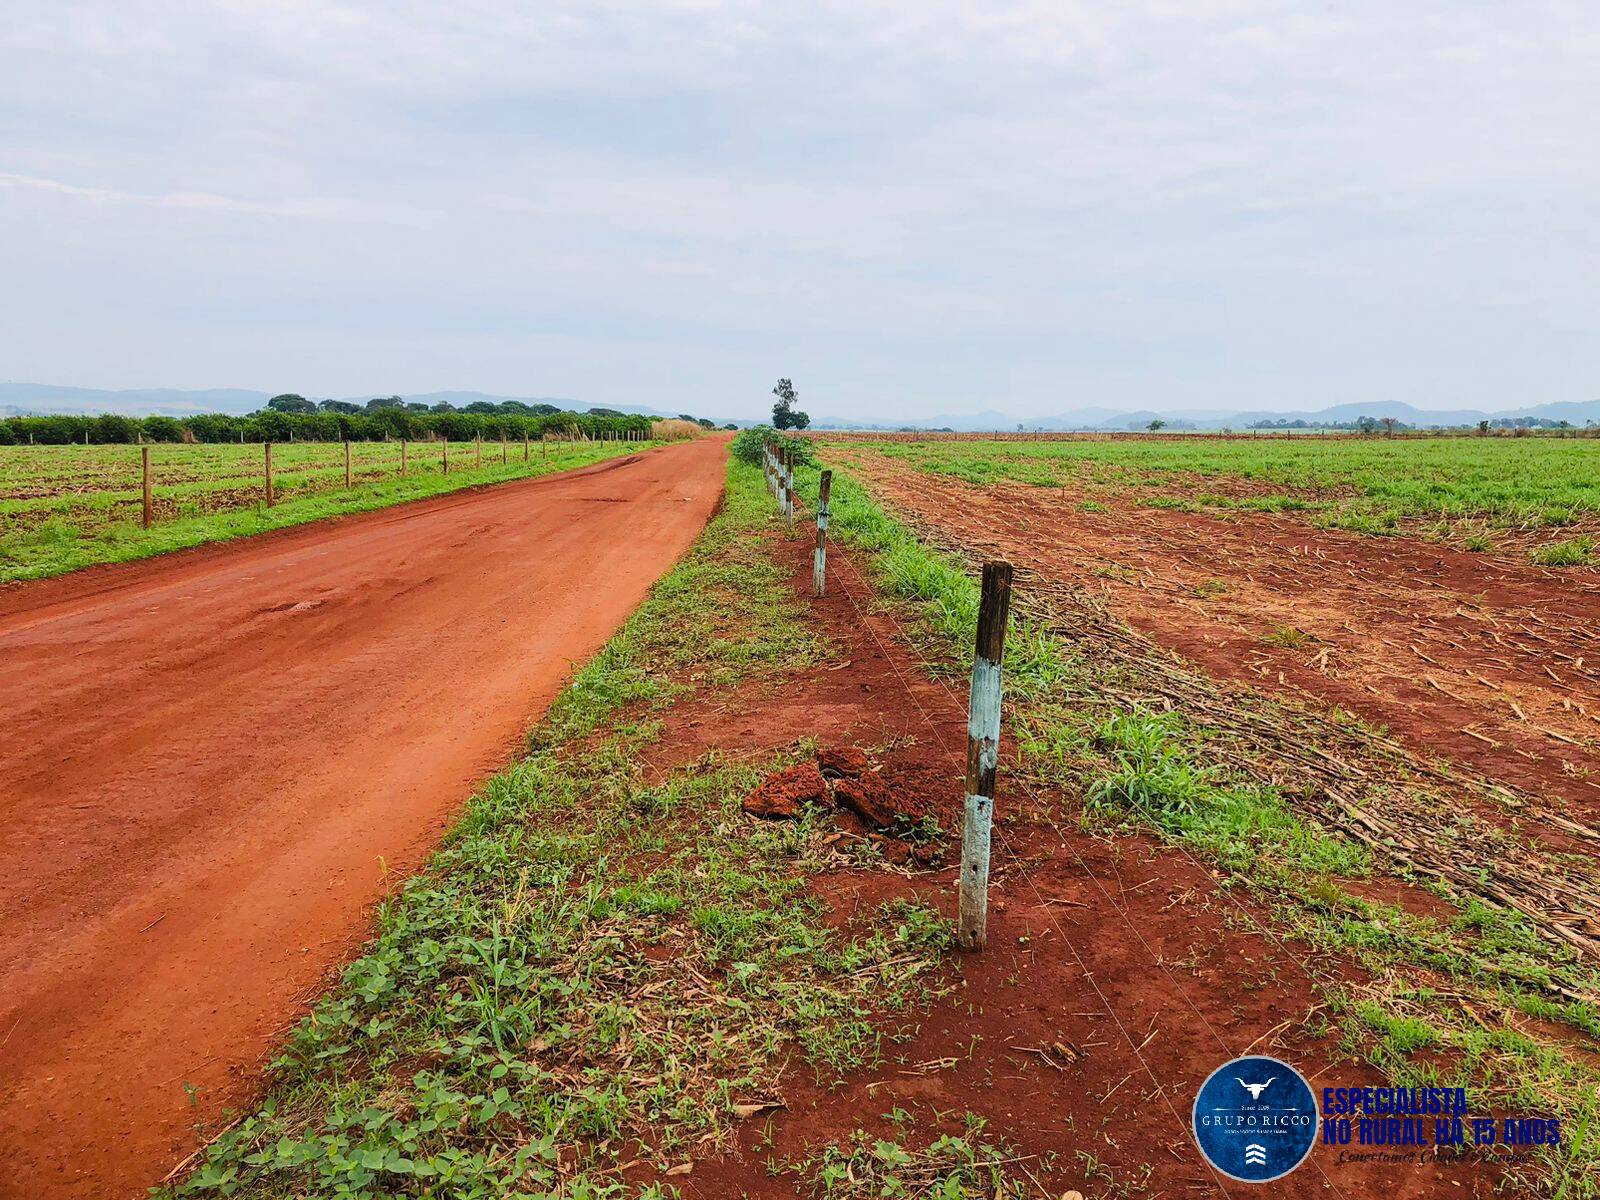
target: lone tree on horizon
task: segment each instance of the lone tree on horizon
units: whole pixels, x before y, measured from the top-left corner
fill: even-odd
[[[298,394],[286,393],[277,395],[269,399],[266,406],[268,410],[287,413],[305,414],[316,413],[317,405]]]
[[[806,429],[809,425],[809,416],[805,412],[794,409],[794,405],[797,399],[797,394],[789,378],[781,378],[771,392],[779,398],[773,407],[773,424],[776,429]]]

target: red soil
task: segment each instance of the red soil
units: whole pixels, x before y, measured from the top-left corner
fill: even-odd
[[[1555,802],[1559,812],[1591,825],[1600,819],[1600,589],[1590,572],[1567,573],[1459,552],[1404,538],[1377,538],[1313,528],[1294,519],[1247,512],[1225,519],[1110,500],[1110,511],[1082,511],[1076,491],[1005,483],[978,488],[954,478],[914,472],[862,451],[858,462],[887,500],[922,523],[946,530],[963,543],[1005,555],[1037,576],[1098,593],[1130,625],[1193,661],[1213,676],[1334,704],[1390,731],[1416,751],[1465,763],[1486,776]]]
[[[827,782],[815,763],[807,761],[797,764],[776,773],[765,780],[743,802],[744,811],[752,815],[775,819],[791,819],[799,816],[807,805],[827,805],[831,803]]]
[[[745,813],[776,820],[797,818],[808,804],[852,813],[864,828],[879,833],[915,833],[918,825],[933,812],[933,805],[919,787],[914,772],[908,777],[901,762],[891,762],[886,769],[872,769],[867,753],[858,747],[822,748],[815,761],[804,761],[769,775],[742,803]],[[904,854],[906,847],[900,843],[896,852]]]
[[[0,1196],[38,1198],[135,1196],[196,1146],[192,1127],[256,1092],[259,1063],[369,929],[368,906],[425,858],[476,781],[498,768],[578,663],[598,649],[697,535],[721,496],[725,444],[706,439],[557,476],[454,495],[118,568],[102,569],[0,591],[0,705],[6,713],[0,875]]]
[[[1054,1195],[1073,1188],[1086,1195],[1251,1196],[1262,1190],[1220,1178],[1204,1164],[1188,1129],[1190,1107],[1201,1082],[1220,1064],[1246,1051],[1275,1054],[1297,1065],[1317,1087],[1381,1084],[1374,1070],[1342,1057],[1333,1036],[1316,1033],[1318,1003],[1310,976],[1360,983],[1351,967],[1270,934],[1266,915],[1218,890],[1213,875],[1182,852],[1136,836],[1102,839],[1083,834],[1072,819],[1076,797],[1020,795],[1006,779],[1011,746],[1002,747],[988,950],[956,959],[956,989],[924,1016],[885,1013],[879,1025],[888,1031],[921,1024],[909,1042],[885,1041],[885,1064],[824,1087],[798,1059],[784,1071],[777,1096],[734,1097],[747,1102],[780,1101],[742,1125],[731,1151],[694,1150],[691,1173],[665,1180],[696,1200],[794,1197],[795,1175],[769,1173],[768,1163],[799,1160],[826,1143],[844,1144],[854,1130],[920,1147],[970,1111],[990,1121],[989,1135],[1012,1143]],[[882,772],[953,834],[959,830],[966,729],[964,695],[929,678],[903,640],[894,614],[877,605],[849,553],[830,551],[830,594],[807,602],[814,628],[831,640],[831,660],[795,679],[682,701],[667,716],[664,737],[648,752],[656,774],[695,763],[710,751],[757,759],[813,736],[820,745],[881,747]],[[1267,1189],[1275,1197],[1489,1197],[1497,1172],[1481,1163],[1426,1161],[1408,1166],[1340,1163],[1337,1152],[1318,1146],[1304,1167]],[[914,895],[954,916],[954,869],[910,876],[878,870],[840,870],[813,881],[840,925],[870,921],[878,904]],[[810,542],[776,539],[798,595],[810,595]],[[1085,1154],[1123,1185],[1149,1178],[1147,1190],[1120,1192]],[[909,1129],[884,1120],[897,1105],[913,1115]]]

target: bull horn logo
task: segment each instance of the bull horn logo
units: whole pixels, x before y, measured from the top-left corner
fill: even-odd
[[[1236,1077],[1237,1082],[1249,1092],[1253,1101],[1258,1101],[1267,1087],[1275,1080],[1276,1076],[1272,1076],[1267,1081],[1260,1083],[1248,1083]]]

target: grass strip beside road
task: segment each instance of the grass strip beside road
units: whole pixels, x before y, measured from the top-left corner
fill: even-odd
[[[93,493],[71,510],[37,524],[24,524],[26,502],[6,501],[0,489],[0,584],[49,577],[93,565],[129,561],[214,542],[226,541],[327,518],[364,512],[467,489],[567,471],[649,448],[647,443],[559,443],[545,458],[537,445],[528,463],[515,456],[505,466],[496,461],[474,468],[471,444],[462,444],[447,476],[420,456],[431,444],[417,442],[410,474],[376,479],[358,477],[351,489],[342,487],[342,461],[313,473],[301,468],[283,474],[278,502],[269,508],[257,497],[240,506],[182,511],[176,517],[158,518],[149,530],[140,527],[137,492],[122,497],[123,516],[110,520],[107,505],[117,498],[110,493]],[[0,459],[67,451],[59,447],[16,447],[0,449]],[[245,481],[249,489],[260,490],[260,475]],[[498,457],[499,445],[486,449],[485,458]],[[203,486],[203,481],[184,485],[190,489]],[[285,450],[306,449],[304,443]],[[134,453],[138,447],[118,447]]]
[[[776,1099],[781,1073],[805,1063],[823,1081],[880,1058],[882,1014],[926,999],[949,929],[935,911],[901,900],[870,909],[840,930],[807,882],[826,854],[818,819],[771,824],[745,818],[739,801],[773,764],[714,754],[663,774],[647,772],[640,752],[661,744],[665,711],[703,692],[777,678],[812,665],[825,650],[760,536],[774,520],[758,470],[732,465],[726,504],[691,552],[565,693],[531,736],[528,756],[481,788],[430,867],[381,908],[376,939],[294,1035],[273,1068],[266,1101],[221,1134],[175,1194],[280,1197],[586,1198],[672,1195],[670,1171],[724,1143],[734,1123]]]

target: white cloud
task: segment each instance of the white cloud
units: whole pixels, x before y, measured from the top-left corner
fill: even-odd
[[[712,389],[721,410],[761,401],[765,373],[809,378],[825,394],[878,397],[887,410],[1000,406],[1045,413],[1069,400],[1211,403],[1299,379],[1306,404],[1379,394],[1441,404],[1580,398],[1595,392],[1596,351],[1572,313],[1598,283],[1592,199],[1600,179],[1600,14],[1578,3],[1353,3],[1313,8],[1286,0],[1168,3],[540,4],[477,0],[447,6],[235,0],[206,6],[95,0],[32,9],[0,31],[0,271],[31,284],[0,301],[0,350],[11,374],[74,382],[187,384],[200,380],[337,392],[383,386],[462,386],[623,399],[639,377],[688,405]]]
[[[61,181],[0,172],[0,188],[28,189],[103,204],[125,204],[252,216],[286,217],[320,221],[371,222],[412,226],[426,225],[430,215],[404,206],[333,197],[287,198],[265,201],[244,199],[203,192],[177,191],[158,194],[144,194],[111,188],[75,185]]]

